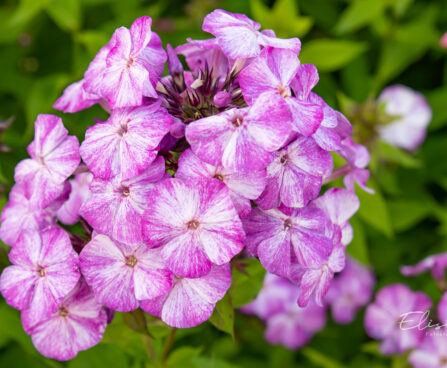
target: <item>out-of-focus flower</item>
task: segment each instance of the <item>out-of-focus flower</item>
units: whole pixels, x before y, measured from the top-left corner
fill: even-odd
[[[379,127],[379,132],[380,138],[392,145],[409,150],[413,150],[420,146],[424,140],[426,135],[426,129],[432,118],[432,111],[426,99],[422,94],[402,85],[396,85],[385,88],[379,96],[378,101],[385,104],[385,112],[389,115],[397,118],[387,125]]]
[[[443,280],[445,276],[445,270],[447,267],[447,253],[441,253],[434,255],[430,256],[424,259],[418,263],[412,266],[402,266],[400,270],[404,276],[411,276],[418,275],[424,272],[429,271],[434,279],[439,280]]]
[[[296,296],[299,292],[299,287],[293,284],[286,279],[268,273],[265,278],[263,287],[254,301],[250,304],[241,308],[243,312],[254,314],[261,318],[266,324],[265,338],[271,344],[280,344],[290,349],[297,349],[305,345],[310,341],[314,334],[323,328],[326,323],[326,308],[316,305],[315,302],[311,302],[304,308],[299,307],[296,303]]]
[[[354,319],[358,310],[367,304],[371,299],[375,282],[374,274],[371,270],[350,257],[347,257],[345,267],[334,279],[326,296],[326,300],[329,304],[331,308],[333,318],[337,323],[344,324],[351,323]]]
[[[441,38],[440,41],[440,46],[445,49],[447,49],[447,32],[445,32]]]
[[[197,326],[211,317],[216,303],[223,298],[231,284],[231,270],[228,263],[221,266],[212,265],[210,271],[205,275],[198,278],[192,278],[174,277],[172,287],[168,293],[157,298],[150,300],[141,301],[140,305],[142,309],[148,313],[161,318],[167,324],[174,327],[185,328]]]
[[[144,218],[144,230],[145,238],[149,245],[155,247],[162,246],[161,256],[165,262],[166,266],[177,276],[194,278],[206,275],[212,269],[212,265],[223,265],[227,263],[242,250],[245,236],[241,221],[238,216],[230,196],[228,188],[218,180],[210,180],[206,179],[185,181],[180,179],[168,179],[155,186],[151,194],[153,198],[148,205]]]
[[[12,116],[11,118],[5,121],[0,121],[0,137],[1,137],[5,130],[9,128],[11,125],[14,119]],[[5,143],[0,142],[0,152],[9,152],[10,150],[10,148],[4,144]]]
[[[422,342],[425,334],[424,330],[419,328],[422,315],[431,307],[431,299],[425,294],[421,292],[413,292],[408,286],[401,284],[393,284],[383,288],[377,293],[375,301],[367,307],[365,317],[365,327],[366,331],[371,337],[382,341],[380,348],[381,352],[386,355],[395,354],[401,354],[405,352],[409,349],[418,347]]]

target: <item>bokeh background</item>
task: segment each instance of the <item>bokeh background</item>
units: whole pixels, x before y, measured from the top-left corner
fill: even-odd
[[[370,144],[372,178],[369,184],[377,190],[374,196],[359,191],[361,209],[353,219],[354,241],[347,249],[350,254],[374,269],[379,287],[390,283],[405,281],[414,289],[426,291],[436,303],[440,295],[434,282],[426,275],[404,280],[399,271],[399,265],[414,263],[431,254],[447,250],[447,50],[440,47],[440,38],[447,29],[447,0],[250,0],[164,0],[154,1],[131,0],[2,0],[0,4],[0,122],[13,118],[12,126],[2,133],[0,140],[11,152],[0,152],[0,208],[4,205],[13,182],[14,165],[26,156],[26,147],[32,139],[34,121],[38,113],[61,114],[68,129],[82,139],[87,126],[93,124],[95,118],[105,118],[105,113],[97,106],[74,115],[64,115],[52,109],[52,105],[66,85],[81,78],[89,62],[118,26],[129,26],[136,17],[149,14],[154,20],[153,28],[165,42],[176,46],[185,42],[186,37],[199,38],[209,37],[200,30],[203,17],[215,8],[244,13],[262,24],[263,28],[272,28],[281,37],[300,37],[302,41],[301,61],[316,64],[320,72],[320,81],[315,90],[330,104],[356,119],[367,113],[367,105],[385,86],[398,83],[406,85],[425,94],[433,110],[433,118],[426,141],[416,152],[407,153],[384,145]],[[341,326],[329,321],[328,326],[314,337],[310,345],[297,351],[267,345],[263,338],[263,326],[258,319],[235,313],[235,340],[207,323],[196,328],[179,331],[172,356],[166,362],[167,367],[225,368],[230,367],[406,367],[406,357],[382,357],[378,352],[378,344],[367,337],[363,328],[363,312],[352,325]],[[56,362],[40,357],[21,327],[19,313],[0,300],[0,367],[111,367],[152,367],[145,348],[145,337],[132,328],[133,322],[119,315],[107,331],[102,343],[67,363]],[[0,244],[0,269],[8,265],[6,245]],[[152,332],[156,338],[165,333],[154,326]],[[155,339],[155,349],[161,348]]]

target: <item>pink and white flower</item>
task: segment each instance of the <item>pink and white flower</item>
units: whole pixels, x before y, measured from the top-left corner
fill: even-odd
[[[405,285],[401,284],[393,284],[385,287],[378,292],[374,303],[367,307],[365,317],[365,328],[368,335],[375,339],[382,340],[380,350],[384,355],[397,354],[401,354],[405,352],[409,349],[418,347],[421,343],[426,332],[422,329],[418,328],[419,319],[414,317],[415,314],[420,316],[430,308],[431,304],[430,298],[425,294],[421,292],[414,292]]]
[[[221,181],[227,185],[234,205],[238,213],[241,218],[246,217],[251,211],[251,200],[258,198],[265,186],[265,170],[256,171],[248,173],[233,172],[225,169],[221,166],[213,166],[201,160],[195,155],[191,149],[186,149],[179,158],[178,169],[176,173],[176,178],[187,180],[191,178],[213,178]]]
[[[272,47],[289,49],[298,54],[302,45],[298,38],[289,39],[279,39],[269,34],[259,32],[260,24],[252,20],[243,14],[231,13],[218,8],[205,17],[202,28],[204,31],[213,34],[217,39],[219,45],[227,57],[231,59],[250,58],[259,55],[263,46],[272,46]]]
[[[270,96],[267,100],[276,96],[281,97],[286,103],[281,106],[284,109],[293,117],[292,122],[292,126],[295,131],[303,135],[308,136],[316,132],[323,118],[323,111],[319,104],[315,104],[309,101],[308,96],[311,91],[299,91],[295,98],[292,94],[292,84],[299,70],[301,70],[299,61],[296,54],[289,50],[270,48],[265,48],[258,57],[240,72],[238,79],[245,100],[250,105],[255,103],[259,96],[266,94]],[[305,87],[313,88],[313,85]]]
[[[397,118],[390,123],[380,127],[379,134],[381,139],[394,146],[403,148],[409,150],[413,150],[420,146],[426,137],[426,129],[432,118],[432,111],[426,99],[422,94],[415,91],[408,87],[401,85],[394,85],[384,89],[377,100],[385,104],[385,112],[389,115]]]
[[[285,102],[281,97],[265,94],[259,97],[253,107],[240,109],[230,109],[219,114],[194,121],[186,127],[186,137],[196,155],[203,160],[215,166],[221,165],[225,168],[232,171],[246,172],[262,170],[271,162],[274,156],[272,152],[280,148],[286,141],[290,133],[290,127],[291,115],[284,107]]]
[[[82,158],[96,178],[108,179],[119,174],[124,178],[131,178],[139,174],[146,169],[157,156],[157,148],[164,136],[168,133],[172,123],[172,117],[157,103],[150,105],[128,108],[115,109],[107,121],[98,123],[87,129],[85,140],[82,144],[80,150]]]
[[[27,149],[31,158],[23,160],[16,166],[15,173],[15,181],[23,185],[31,201],[37,203],[40,207],[45,207],[55,200],[58,195],[62,192],[65,180],[73,173],[78,166],[80,161],[79,148],[79,143],[77,138],[73,136],[68,136],[68,132],[62,123],[62,119],[54,115],[40,114],[35,123],[35,137]]]
[[[107,314],[105,310],[96,300],[92,292],[86,283],[81,279],[74,289],[58,304],[58,308],[48,317],[36,323],[29,323],[27,312],[22,312],[22,322],[26,331],[31,335],[32,341],[37,350],[46,357],[62,361],[73,359],[80,351],[88,349],[99,343],[101,341],[107,325]]]
[[[172,285],[172,274],[164,265],[160,253],[160,248],[151,249],[145,243],[137,246],[131,246],[113,241],[108,236],[97,234],[92,239],[83,249],[80,255],[81,271],[87,282],[91,287],[98,301],[105,306],[114,310],[125,312],[137,309],[140,300],[153,299],[168,292]]]
[[[445,270],[447,267],[447,253],[440,253],[427,257],[421,261],[414,265],[410,266],[403,266],[399,269],[404,276],[415,276],[427,271],[430,271],[431,276],[436,280],[442,281],[445,277]]]
[[[318,195],[321,188],[323,177],[327,176],[331,173],[333,166],[332,158],[330,153],[320,148],[312,138],[306,137],[300,137],[283,149],[275,153],[275,158],[267,168],[267,182],[266,187],[260,197],[256,202],[262,209],[270,209],[275,208],[282,204],[289,207],[303,207],[311,200],[315,199]]]
[[[84,88],[84,78],[78,81],[73,83],[66,88],[63,92],[62,96],[53,104],[53,108],[62,111],[66,113],[74,113],[88,108],[97,103],[101,102],[102,100],[100,96],[87,92]]]
[[[291,270],[292,260],[297,259],[302,265],[319,265],[325,261],[332,251],[332,241],[325,235],[328,220],[323,212],[317,208],[308,206],[300,209],[291,209],[286,213],[278,209],[264,210],[255,207],[244,221],[244,226],[247,236],[246,243],[248,251],[252,254],[258,256],[263,266],[270,272],[287,278]]]
[[[148,204],[144,218],[143,230],[147,243],[154,247],[162,246],[161,256],[167,266],[176,276],[193,278],[203,276],[210,272],[212,265],[223,265],[227,263],[242,250],[245,236],[242,225],[231,199],[228,188],[218,180],[209,180],[205,179],[184,181],[179,179],[168,179],[156,185],[151,193],[152,199]]]
[[[198,278],[192,278],[174,277],[172,288],[164,295],[154,299],[142,301],[140,305],[143,310],[152,315],[159,317],[167,324],[173,327],[182,328],[187,328],[196,326],[204,322],[210,318],[217,302],[224,297],[231,284],[231,270],[229,264],[225,264],[220,266],[213,265],[207,274]]]
[[[4,269],[0,279],[0,290],[7,303],[19,310],[28,310],[28,319],[32,322],[41,320],[57,309],[58,304],[73,288],[79,280],[80,274],[78,267],[78,256],[72,247],[68,236],[65,231],[57,227],[53,227],[40,233],[36,231],[25,231],[9,254],[9,259],[14,264]]]
[[[161,180],[165,177],[165,165],[163,157],[159,157],[142,173],[138,176],[128,179],[122,179],[120,175],[110,179],[105,179],[95,178],[90,185],[90,190],[91,194],[88,200],[83,203],[80,210],[80,214],[97,232],[105,234],[122,243],[137,245],[143,242],[142,233],[142,226],[143,216],[148,204],[151,200],[150,194],[153,184]]]
[[[116,30],[108,46],[101,50],[86,72],[84,88],[90,93],[97,94],[106,99],[111,109],[141,105],[143,101],[143,96],[157,98],[157,93],[155,89],[156,82],[161,75],[166,59],[166,54],[161,45],[161,41],[157,35],[151,31],[152,21],[150,17],[145,16],[135,20],[130,29],[121,27]]]

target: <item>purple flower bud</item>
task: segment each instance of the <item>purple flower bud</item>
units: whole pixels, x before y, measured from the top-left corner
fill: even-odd
[[[183,71],[183,66],[178,57],[175,51],[171,45],[167,43],[166,47],[167,55],[167,60],[168,70],[170,74],[174,76],[177,75],[181,74]]]
[[[230,103],[232,99],[232,95],[229,93],[225,91],[220,91],[214,96],[213,101],[216,106],[220,107],[224,107],[230,104]]]

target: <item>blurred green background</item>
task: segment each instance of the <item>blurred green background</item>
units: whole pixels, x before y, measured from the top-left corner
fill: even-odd
[[[418,151],[411,154],[383,145],[370,145],[372,179],[370,185],[377,189],[374,197],[360,191],[361,209],[352,221],[356,236],[347,251],[375,270],[379,286],[404,280],[414,288],[429,293],[436,303],[440,296],[435,284],[426,274],[406,281],[398,272],[400,265],[414,263],[428,255],[447,250],[447,51],[439,46],[440,37],[447,28],[447,0],[288,0],[266,1],[219,0],[161,1],[126,0],[3,0],[0,4],[0,121],[15,117],[12,126],[3,133],[0,140],[12,150],[8,153],[0,153],[0,209],[4,204],[13,181],[13,167],[26,156],[26,147],[33,137],[33,123],[38,113],[55,113],[62,116],[70,132],[82,139],[87,126],[94,123],[93,119],[106,117],[98,106],[71,116],[58,113],[50,107],[68,84],[81,78],[88,64],[100,47],[106,43],[115,28],[130,25],[135,18],[146,14],[154,19],[153,28],[166,43],[176,46],[185,42],[186,37],[207,38],[200,28],[203,17],[215,8],[244,13],[261,23],[264,28],[274,29],[279,37],[300,37],[302,41],[301,61],[316,64],[320,72],[320,82],[315,90],[332,106],[348,113],[353,103],[362,104],[369,98],[375,98],[386,85],[400,83],[422,92],[428,99],[434,114],[426,141]],[[172,355],[166,362],[166,367],[327,367],[407,367],[405,357],[384,358],[378,354],[377,343],[368,339],[363,331],[362,312],[353,325],[341,326],[329,321],[327,328],[318,334],[309,346],[295,352],[279,347],[270,347],[263,340],[263,326],[257,319],[235,314],[235,339],[217,330],[208,323],[193,329],[179,331]],[[152,367],[146,351],[147,337],[122,325],[134,325],[126,316],[116,315],[116,321],[108,328],[103,343],[67,363],[60,363],[41,358],[20,326],[19,314],[0,300],[0,367]],[[8,247],[1,245],[0,250],[0,268],[6,267]],[[165,336],[166,330],[155,325],[150,328],[154,337]],[[154,350],[161,350],[161,340],[155,339]]]

